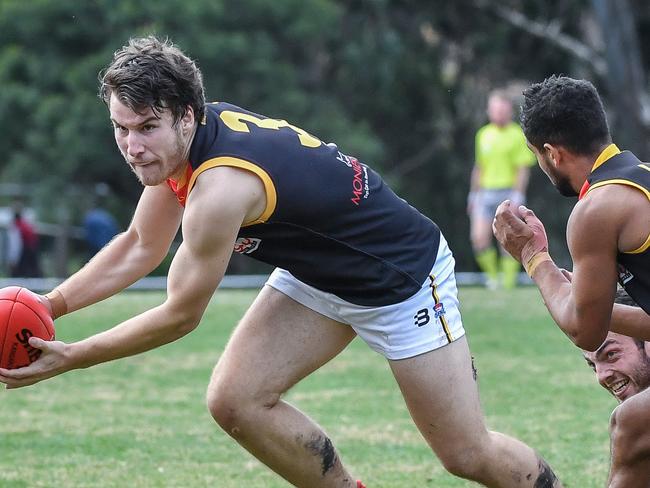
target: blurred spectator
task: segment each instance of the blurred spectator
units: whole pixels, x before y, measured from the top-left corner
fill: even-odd
[[[487,110],[489,123],[478,130],[475,142],[475,164],[472,171],[470,190],[468,197],[467,209],[470,220],[470,230],[472,246],[478,266],[487,276],[487,287],[496,288],[499,284],[499,270],[503,276],[502,285],[508,289],[515,287],[520,267],[518,262],[506,253],[501,253],[501,259],[493,242],[492,223],[497,207],[502,201],[509,199],[519,205],[525,203],[525,195],[528,184],[530,168],[535,162],[535,157],[527,147],[525,138],[519,125],[513,121],[513,113],[512,100],[504,90],[495,90],[489,96]]]
[[[23,216],[23,201],[16,201],[13,206],[14,214],[14,218],[8,232],[9,238],[9,252],[8,252],[10,272],[10,277],[41,277],[42,274],[39,262],[38,236],[33,225]]]
[[[83,224],[85,236],[85,241],[90,255],[92,256],[104,247],[119,231],[119,227],[116,220],[105,207],[105,200],[110,190],[106,184],[97,184],[95,191],[95,201],[91,208],[85,215]]]
[[[20,233],[18,229],[14,224],[14,219],[12,215],[11,221],[7,224],[6,233],[6,250],[4,254],[8,268],[8,273],[11,274],[13,269],[17,264],[20,259],[22,251],[22,241]]]

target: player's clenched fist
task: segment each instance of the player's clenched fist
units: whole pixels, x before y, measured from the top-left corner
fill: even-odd
[[[505,250],[525,266],[539,253],[548,251],[548,243],[546,233],[542,222],[535,216],[534,212],[523,205],[516,208],[507,200],[500,204],[497,209],[493,223],[493,231],[495,236]]]

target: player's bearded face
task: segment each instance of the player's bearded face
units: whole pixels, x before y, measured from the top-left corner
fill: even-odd
[[[116,142],[121,153],[129,166],[143,185],[152,186],[163,183],[167,178],[179,179],[186,164],[192,134],[184,133],[181,127],[181,121],[174,125],[171,111],[165,110],[161,113],[155,113],[150,107],[141,113],[136,113],[112,95],[109,106],[114,129]]]
[[[639,362],[630,374],[631,379],[635,390],[630,396],[646,389],[650,386],[650,358],[645,353],[645,351],[639,351]]]
[[[585,352],[585,358],[595,372],[599,383],[621,402],[650,387],[650,359],[648,355],[645,342],[639,345],[637,341],[629,337],[610,332],[602,346],[595,352]]]
[[[572,186],[568,177],[560,172],[548,155],[544,152],[534,151],[537,157],[540,168],[541,168],[561,195],[567,197],[574,197],[579,195]]]
[[[621,402],[634,395],[646,389],[650,386],[650,359],[644,350],[639,350],[634,346],[635,350],[629,351],[626,359],[619,361],[623,364],[617,364],[615,371],[612,376],[601,381],[601,384],[606,388]]]

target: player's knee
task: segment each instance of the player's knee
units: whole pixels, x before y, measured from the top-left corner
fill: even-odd
[[[260,413],[273,407],[279,401],[279,395],[266,394],[260,393],[256,394],[229,382],[212,382],[207,390],[206,399],[207,408],[218,425],[231,436],[236,437],[242,430],[242,426],[254,425],[255,419],[260,418]]]
[[[444,467],[449,473],[462,478],[476,481],[480,481],[483,477],[483,473],[486,465],[486,461],[485,452],[483,446],[477,444],[475,445],[467,446],[460,449],[448,450],[438,453],[438,455]]]
[[[212,385],[207,389],[206,400],[206,404],[209,411],[213,418],[222,428],[228,432],[234,428],[238,424],[239,401],[231,395],[224,391]]]

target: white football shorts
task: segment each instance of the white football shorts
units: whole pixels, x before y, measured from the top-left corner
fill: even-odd
[[[363,340],[375,351],[392,360],[407,359],[440,348],[461,337],[465,334],[460,314],[454,270],[455,261],[444,237],[441,235],[438,253],[432,270],[418,292],[403,302],[385,306],[373,307],[357,305],[346,301],[333,294],[322,291],[300,281],[284,269],[276,268],[270,276],[266,284],[276,289],[303,305],[329,318],[350,325]]]
[[[519,205],[523,205],[527,202],[521,198],[524,197],[510,188],[504,189],[482,189],[478,191],[473,212],[474,213],[473,217],[479,217],[485,220],[493,221],[497,208],[504,200],[509,199]]]

